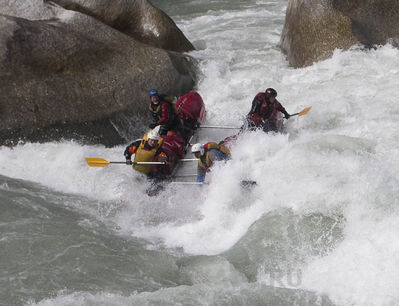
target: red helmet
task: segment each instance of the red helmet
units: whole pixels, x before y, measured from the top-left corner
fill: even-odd
[[[277,93],[275,89],[271,88],[267,88],[265,92],[266,96],[269,97],[276,97],[277,95]]]

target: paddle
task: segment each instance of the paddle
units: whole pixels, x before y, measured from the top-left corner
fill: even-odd
[[[209,183],[201,182],[193,182],[177,181],[174,181],[170,182],[170,184],[175,185],[175,184],[178,185],[202,185],[207,184]]]
[[[109,165],[110,164],[125,164],[126,166],[126,162],[115,162],[106,160],[102,158],[85,158],[87,163],[90,167],[105,167]],[[167,163],[165,162],[131,162],[131,164],[144,165],[162,165]]]
[[[257,182],[252,180],[243,180],[240,182],[240,186],[244,188],[248,188],[253,187],[257,185]],[[175,182],[171,182],[171,184],[190,185],[199,185],[208,184],[210,183],[204,182],[189,182],[177,181],[173,181]],[[191,175],[186,175],[176,176],[178,177],[191,176],[195,176],[197,175],[193,175],[189,174]]]
[[[302,116],[305,115],[310,111],[311,107],[312,106],[308,107],[297,113],[291,114],[290,117],[298,115],[298,116]]]
[[[222,129],[240,129],[243,127],[225,126],[218,126],[206,125],[202,125],[198,127],[201,128],[205,128]],[[298,115],[298,116],[302,116],[307,114],[310,111],[311,107],[312,106],[310,106],[297,113],[290,115],[290,117]]]
[[[242,127],[226,126],[214,126],[206,125],[202,125],[198,127],[201,128],[207,128],[222,129],[239,129]]]

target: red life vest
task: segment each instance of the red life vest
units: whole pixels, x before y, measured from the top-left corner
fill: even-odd
[[[272,104],[267,102],[265,93],[261,92],[256,95],[254,99],[255,99],[261,102],[260,103],[259,107],[256,112],[251,115],[250,118],[257,126],[261,123],[261,120],[270,120],[274,121],[277,120],[279,112],[285,112],[285,108],[276,100],[274,104]]]
[[[255,99],[259,100],[261,103],[258,110],[258,115],[263,119],[269,119],[273,112],[274,108],[275,107],[273,107],[267,103],[265,93],[261,92],[255,96]]]

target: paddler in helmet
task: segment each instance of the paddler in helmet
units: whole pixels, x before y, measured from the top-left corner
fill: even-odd
[[[286,119],[289,119],[291,116],[276,98],[277,94],[276,90],[272,88],[267,88],[265,92],[261,92],[256,95],[253,99],[251,109],[247,116],[247,122],[250,129],[262,128],[266,132],[273,131],[278,132],[277,117],[279,112],[283,113]]]
[[[176,132],[181,130],[181,123],[178,117],[173,101],[173,97],[163,94],[159,94],[158,90],[154,89],[151,89],[148,94],[151,101],[149,107],[153,122],[149,126],[150,128],[154,128],[159,125],[161,126],[159,133],[164,136],[167,132],[172,130]]]
[[[134,164],[136,162],[167,162],[167,158],[166,154],[162,150],[162,144],[163,140],[160,136],[160,126],[157,126],[149,132],[143,136],[143,138],[135,141],[125,148],[124,154],[127,164],[133,164],[133,168],[138,171],[151,177],[155,176],[157,174],[153,172],[153,165],[149,164],[145,165],[141,164]],[[131,157],[134,153],[134,162],[132,162]]]
[[[197,175],[197,182],[204,182],[207,171],[208,173],[214,161],[226,160],[230,159],[231,154],[228,148],[222,144],[218,144],[214,142],[209,142],[205,144],[196,143],[196,144],[192,145],[191,151],[198,160]]]

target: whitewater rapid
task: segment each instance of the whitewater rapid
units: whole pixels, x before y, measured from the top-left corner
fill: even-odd
[[[0,175],[36,183],[53,191],[77,196],[93,203],[86,208],[78,201],[69,204],[75,208],[103,221],[123,236],[133,236],[153,242],[153,248],[191,255],[222,255],[234,262],[238,246],[246,249],[256,271],[246,273],[255,282],[248,284],[241,275],[230,272],[226,274],[240,286],[255,291],[251,286],[268,282],[264,267],[296,268],[301,270],[301,278],[294,288],[307,290],[328,296],[332,302],[342,305],[394,305],[399,298],[399,235],[398,185],[399,161],[399,135],[397,124],[399,117],[399,51],[388,44],[366,52],[359,45],[348,51],[336,50],[332,58],[301,69],[290,68],[278,46],[284,20],[286,1],[248,1],[221,5],[190,2],[173,11],[172,7],[165,8],[198,50],[189,54],[199,60],[201,73],[197,90],[203,98],[207,109],[207,124],[240,126],[255,94],[271,86],[278,91],[278,99],[291,114],[309,106],[313,107],[306,116],[292,118],[286,121],[286,134],[267,134],[260,132],[244,132],[232,147],[233,160],[218,164],[208,176],[211,184],[205,187],[173,185],[155,199],[144,194],[149,183],[125,165],[111,165],[105,168],[91,168],[86,165],[84,157],[100,157],[116,161],[123,160],[124,146],[109,148],[83,145],[73,142],[18,145],[14,148],[0,147]],[[49,305],[79,301],[105,303],[112,301],[121,304],[146,300],[152,293],[133,294],[129,297],[103,293],[97,296],[86,293],[62,294],[58,297],[41,301]],[[269,264],[266,246],[283,245],[279,252],[287,251],[286,258],[276,257],[276,262]],[[204,131],[201,136],[202,141],[219,141],[231,131]],[[239,187],[242,179],[256,180],[257,184],[251,191]],[[310,216],[325,216],[308,228],[303,218]],[[297,236],[290,229],[293,223],[300,233],[305,227],[308,237]],[[311,232],[319,230],[318,226],[327,230],[314,237]],[[271,215],[283,219],[277,225]],[[230,270],[225,262],[215,265]],[[155,296],[169,293],[155,292]],[[206,292],[212,291],[207,283]],[[296,255],[288,259],[290,253]]]

